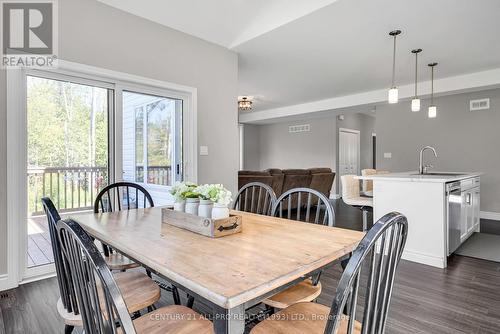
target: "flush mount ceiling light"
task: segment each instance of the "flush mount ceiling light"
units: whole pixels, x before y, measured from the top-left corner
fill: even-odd
[[[415,56],[415,93],[411,103],[411,108],[412,112],[419,112],[420,110],[421,101],[418,97],[417,89],[418,79],[418,54],[423,51],[421,50],[423,49],[415,49],[411,51]]]
[[[388,103],[393,104],[398,102],[398,90],[396,86],[395,85],[395,78],[396,48],[396,39],[399,34],[401,34],[401,30],[394,30],[389,33],[389,35],[393,37],[393,58],[392,79],[392,84],[390,89],[388,93]]]
[[[238,99],[238,106],[239,110],[246,111],[251,110],[252,108],[252,102],[247,96],[243,96]]]
[[[434,67],[439,64],[437,63],[431,63],[427,65],[431,68],[431,104],[428,109],[428,117],[431,118],[436,118],[437,116],[437,108],[434,103]]]

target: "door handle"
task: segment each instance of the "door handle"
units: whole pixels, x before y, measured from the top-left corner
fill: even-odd
[[[471,203],[471,193],[467,193],[466,196],[466,202],[469,206]]]

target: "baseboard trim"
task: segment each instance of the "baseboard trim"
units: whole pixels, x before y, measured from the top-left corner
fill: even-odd
[[[10,290],[11,289],[17,287],[17,285],[7,274],[4,274],[0,275],[0,291]]]
[[[435,267],[440,268],[446,268],[446,263],[447,259],[445,257],[445,259],[431,255],[421,253],[413,251],[408,250],[404,250],[402,257],[405,260]]]
[[[492,212],[480,211],[480,218],[482,219],[495,220],[500,221],[500,213],[498,212]]]
[[[20,282],[20,286],[21,285],[34,282],[45,279],[55,277],[56,275],[55,271],[50,273],[42,274],[28,278]]]

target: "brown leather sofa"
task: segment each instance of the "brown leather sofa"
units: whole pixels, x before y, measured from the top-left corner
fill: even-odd
[[[238,182],[239,188],[248,183],[253,182],[261,182],[265,184],[270,185],[278,197],[284,192],[290,189],[300,187],[311,188],[317,190],[329,198],[331,188],[336,174],[329,168],[292,169],[280,169],[272,168],[264,171],[247,171],[243,170],[238,172]]]

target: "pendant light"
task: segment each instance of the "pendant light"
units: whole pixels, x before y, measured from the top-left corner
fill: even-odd
[[[437,63],[431,63],[427,65],[431,68],[431,104],[428,109],[428,117],[431,118],[436,118],[437,116],[437,108],[434,104],[434,67],[439,64]]]
[[[392,79],[392,84],[388,94],[388,101],[391,105],[398,102],[398,90],[396,86],[395,85],[395,77],[396,47],[396,39],[399,34],[401,34],[401,30],[394,30],[389,33],[389,35],[393,37],[393,58]]]
[[[417,91],[418,79],[418,54],[423,51],[421,50],[423,49],[415,49],[411,51],[415,56],[415,92],[414,97],[411,102],[411,111],[414,112],[418,112],[420,111],[421,103],[420,98],[419,100]]]

